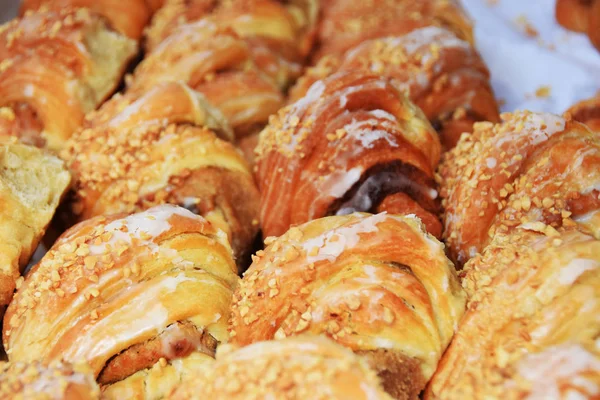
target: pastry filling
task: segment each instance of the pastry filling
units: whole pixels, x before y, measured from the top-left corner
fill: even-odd
[[[398,193],[404,193],[409,196],[424,209],[434,214],[439,210],[438,193],[434,188],[435,183],[416,168],[410,165],[399,162],[395,162],[382,167],[374,167],[365,174],[365,178],[358,182],[344,197],[340,203],[334,205],[330,215],[345,215],[357,212],[376,212],[377,208],[388,196]]]
[[[151,367],[163,357],[168,361],[185,357],[195,351],[202,352],[214,358],[217,344],[217,340],[209,333],[200,331],[192,324],[188,322],[179,322],[169,326],[157,336],[143,343],[136,344],[116,355],[109,360],[98,376],[98,383],[103,384],[110,384],[122,380],[139,371]]]

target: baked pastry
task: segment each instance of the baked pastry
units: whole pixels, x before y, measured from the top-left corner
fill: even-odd
[[[49,10],[58,11],[67,8],[87,8],[91,11],[104,17],[115,30],[137,41],[141,39],[145,27],[149,21],[154,8],[158,5],[156,0],[129,0],[125,1],[119,0],[22,0],[20,11],[22,15],[31,10]]]
[[[0,27],[0,127],[0,136],[18,136],[24,142],[57,150],[61,148],[66,140],[81,123],[86,112],[91,111],[115,90],[129,62],[136,52],[136,42],[110,29],[104,19],[84,9],[66,10],[29,13]]]
[[[588,34],[593,45],[600,51],[600,1],[596,0],[557,0],[555,13],[558,22],[564,27],[570,30]]]
[[[600,386],[600,345],[597,339],[600,332],[600,321],[597,317],[600,311],[600,241],[572,227],[546,230],[543,224],[524,223],[508,234],[497,234],[484,252],[469,261],[466,266],[468,273],[465,287],[472,291],[467,311],[456,334],[427,390],[425,399],[490,398],[504,398],[511,399],[534,398],[561,399],[597,397]]]
[[[0,142],[0,317],[4,314],[4,310],[12,298],[18,279],[36,248],[53,216],[63,195],[70,185],[71,177],[64,164],[60,159],[34,147],[16,143],[12,140]]]
[[[482,251],[494,235],[508,232],[524,222],[543,222],[553,229],[561,227],[570,220],[600,209],[600,137],[586,126],[570,119],[544,113],[518,112],[503,115],[503,124],[476,123],[473,135],[463,137],[455,149],[445,154],[445,158],[440,168],[441,193],[445,207],[445,236],[450,256],[461,264]]]
[[[395,86],[408,93],[411,100],[421,108],[434,127],[438,130],[444,148],[448,149],[455,146],[462,133],[471,132],[473,123],[479,121],[499,122],[498,108],[489,80],[489,72],[479,55],[469,42],[461,39],[450,30],[436,26],[426,26],[405,34],[395,35],[367,40],[348,50],[344,55],[325,57],[302,77],[292,91],[292,99],[304,95],[312,83],[329,75],[336,71],[363,71],[368,74],[372,73],[390,78]],[[405,29],[400,25],[400,30]],[[372,36],[370,31],[367,36]]]
[[[259,341],[282,338],[303,333],[325,334],[364,357],[382,379],[385,390],[397,399],[415,399],[432,375],[464,312],[465,298],[452,264],[444,252],[444,245],[423,230],[423,224],[414,216],[396,216],[383,213],[375,215],[355,213],[351,215],[326,217],[292,228],[280,238],[265,240],[269,244],[264,252],[258,252],[235,293],[230,323],[230,342],[245,345]]]
[[[288,6],[272,0],[236,0],[224,3],[208,17],[181,25],[170,31],[170,35],[155,46],[138,67],[128,85],[127,92],[144,92],[158,83],[168,81],[184,81],[194,89],[204,94],[209,102],[221,110],[238,136],[250,134],[264,127],[270,115],[283,106],[284,100],[283,92],[300,74],[305,50],[299,43],[304,27],[297,25],[292,12],[294,1]],[[215,1],[192,2],[192,6],[184,6],[180,1],[168,2],[154,20],[162,20],[161,12],[179,8],[185,9],[187,13],[204,15],[205,6],[214,5]]]
[[[567,110],[574,120],[581,122],[589,126],[593,130],[600,133],[600,92],[594,97],[577,103]]]
[[[0,398],[7,399],[50,400],[56,399],[67,400],[97,400],[100,396],[100,390],[90,370],[84,365],[72,365],[60,362],[56,362],[49,365],[44,365],[38,362],[28,363],[8,363],[2,362],[0,366]]]
[[[82,220],[98,215],[106,215],[119,212],[135,212],[163,203],[179,204],[206,218],[216,227],[227,233],[237,258],[241,263],[258,233],[259,194],[254,182],[252,173],[240,152],[226,140],[233,136],[222,115],[207,103],[203,96],[181,83],[166,83],[155,87],[137,99],[128,95],[117,95],[98,110],[88,115],[83,129],[75,133],[63,155],[74,175],[75,185],[73,212]]]
[[[377,399],[385,400],[392,399],[382,389],[379,380],[363,361],[344,348],[323,337],[302,336],[278,341],[259,342],[243,348],[227,345],[219,347],[217,354],[217,360],[206,373],[186,380],[171,394],[170,399],[186,400],[210,398],[218,399],[225,398],[233,400],[258,399],[266,398],[295,400],[312,399],[354,399],[358,400]]]
[[[429,232],[437,236],[441,233],[441,224],[438,219],[439,207],[434,175],[440,157],[441,147],[438,136],[419,109],[401,92],[387,80],[359,73],[340,73],[315,83],[304,97],[272,117],[270,123],[261,134],[257,151],[257,179],[261,193],[261,220],[264,236],[280,236],[292,225],[329,215],[346,214],[356,211],[415,214],[423,220]]]
[[[218,14],[221,22],[229,25],[239,34],[244,37],[249,35],[260,36],[282,39],[306,57],[311,50],[319,11],[320,0],[289,0],[284,2],[275,0],[165,0],[164,5],[153,18],[152,23],[147,32],[146,48],[150,50],[154,49],[180,26],[189,23],[198,21],[208,16]],[[285,38],[293,30],[294,40],[285,40]]]
[[[462,39],[473,42],[473,35],[471,21],[459,3],[455,0],[422,0],[418,1],[408,0],[366,0],[358,2],[353,0],[329,0],[323,2],[319,29],[317,35],[317,49],[314,57],[316,61],[326,55],[335,55],[340,56],[350,49],[367,40],[389,36],[403,35],[416,29],[433,25],[449,29]]]
[[[152,397],[167,393],[180,378],[179,360],[193,354],[197,362],[199,352],[213,357],[217,343],[227,341],[227,322],[232,294],[239,280],[231,249],[224,234],[202,218],[182,208],[170,205],[163,205],[126,217],[122,214],[109,217],[100,216],[85,221],[68,230],[28,275],[7,310],[3,333],[4,344],[11,361],[87,361],[100,384],[109,385],[129,378],[133,380],[130,390],[156,388]],[[136,372],[141,371],[152,381],[155,363],[164,367],[171,366],[173,374],[165,374],[158,385],[140,385]]]

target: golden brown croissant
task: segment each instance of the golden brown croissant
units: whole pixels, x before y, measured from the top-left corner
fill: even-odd
[[[572,118],[589,126],[593,130],[600,133],[600,91],[595,97],[582,101],[574,105],[566,111],[572,116]]]
[[[22,18],[13,20],[0,28],[0,128],[0,136],[18,136],[25,142],[40,146],[44,144],[55,150],[61,148],[64,142],[81,123],[86,112],[90,111],[111,94],[120,81],[125,68],[136,51],[136,42],[109,29],[104,20],[84,9],[50,12],[28,13]]]
[[[217,343],[228,340],[227,323],[232,293],[238,282],[235,263],[225,234],[200,217],[182,208],[170,205],[163,205],[126,217],[122,214],[109,217],[96,217],[80,223],[66,232],[29,274],[17,292],[6,313],[3,334],[4,343],[11,361],[87,361],[101,384],[108,385],[128,378],[132,380],[130,390],[154,387],[157,391],[152,397],[168,393],[184,372],[181,367],[187,361],[176,361],[192,354],[192,365],[198,363],[205,355],[213,356]],[[157,385],[139,385],[139,379],[153,381],[162,368],[169,368]],[[143,376],[134,374],[142,370]]]
[[[495,234],[506,233],[525,222],[542,222],[548,225],[548,231],[569,223],[569,217],[577,218],[600,208],[600,137],[583,124],[551,114],[524,112],[503,115],[503,124],[476,123],[473,135],[463,137],[455,149],[445,154],[445,159],[440,168],[441,192],[445,209],[445,237],[451,256],[461,264],[482,251]]]
[[[125,1],[121,0],[22,0],[20,10],[22,15],[29,10],[48,10],[59,11],[63,9],[72,7],[81,8],[88,8],[89,10],[102,16],[109,22],[111,27],[118,31],[135,40],[141,39],[144,28],[149,21],[153,9],[152,0],[129,0]]]
[[[562,26],[570,30],[588,34],[593,45],[600,51],[600,1],[596,0],[557,0],[555,12],[557,20]]]
[[[227,6],[223,5],[209,17],[182,25],[171,31],[169,36],[155,46],[136,70],[128,86],[128,92],[140,93],[160,82],[171,81],[183,81],[206,96],[209,102],[221,110],[238,135],[246,135],[262,128],[270,115],[276,112],[283,104],[283,92],[301,72],[301,62],[304,56],[298,42],[301,35],[301,27],[295,25],[294,16],[289,8],[274,0],[237,0]],[[171,9],[168,3],[163,10]],[[194,10],[193,5],[186,10]]]
[[[383,213],[375,215],[355,213],[347,216],[326,217],[292,228],[278,239],[270,241],[266,250],[257,254],[234,296],[230,326],[231,343],[245,345],[258,341],[282,338],[302,333],[325,334],[365,357],[383,379],[386,390],[397,398],[415,399],[434,372],[441,355],[448,344],[464,311],[465,298],[453,266],[445,255],[443,244],[424,232],[421,222],[414,216],[401,217]]]
[[[441,148],[438,136],[419,109],[388,81],[358,72],[336,74],[322,81],[317,81],[304,97],[273,116],[268,127],[261,133],[257,154],[257,178],[261,192],[261,222],[265,236],[279,236],[291,226],[328,215],[346,214],[354,211],[404,213],[414,213],[426,223],[428,231],[437,236],[441,233],[441,224],[438,218],[439,207],[434,179],[434,172],[440,157]]]
[[[38,362],[28,363],[0,363],[0,397],[4,399],[50,400],[97,400],[100,396],[100,391],[89,368],[84,365],[71,365],[67,363],[57,362],[46,365]]]
[[[426,399],[489,398],[521,399],[526,398],[553,399],[596,398],[600,392],[600,344],[597,339],[600,332],[600,241],[571,227],[548,230],[540,223],[524,223],[506,235],[499,233],[485,250],[466,264],[467,278],[463,283],[472,292],[467,311],[456,334],[428,388]]]
[[[64,164],[60,159],[34,147],[16,143],[0,141],[0,318],[12,298],[17,281],[36,248],[55,212],[62,197],[70,183],[71,177]]]
[[[137,100],[127,94],[115,96],[98,111],[88,115],[84,128],[75,134],[63,156],[67,159],[75,179],[75,201],[73,209],[81,220],[94,216],[114,213],[139,211],[163,203],[179,204],[205,217],[213,224],[226,232],[240,261],[249,249],[258,231],[259,194],[251,172],[241,153],[230,143],[218,137],[215,133],[231,138],[231,133],[221,114],[209,105],[202,96],[181,83],[169,83],[156,86]]]
[[[216,362],[203,374],[186,379],[168,398],[175,400],[210,399],[284,399],[293,400],[316,399],[344,399],[365,400],[370,399],[391,400],[390,396],[385,393],[376,375],[367,366],[365,362],[343,347],[324,337],[305,335],[277,341],[260,342],[241,348],[227,344],[218,348]]]
[[[239,34],[244,37],[249,35],[269,37],[281,40],[293,30],[294,39],[285,41],[289,45],[293,45],[296,51],[306,57],[311,50],[318,16],[320,0],[290,0],[286,1],[268,0],[165,0],[165,4],[155,15],[147,32],[146,49],[152,50],[168,37],[181,25],[198,21],[213,14],[219,15],[220,23],[227,23]],[[286,16],[282,18],[282,10]]]
[[[326,57],[302,77],[291,93],[293,98],[304,94],[312,82],[330,75],[335,71],[361,71],[391,78],[393,84],[407,93],[413,102],[420,107],[439,132],[445,148],[453,148],[463,132],[471,132],[474,121],[499,121],[498,108],[489,81],[489,72],[475,49],[466,41],[460,39],[451,31],[435,26],[427,26],[399,36],[391,36],[364,41],[339,57]]]
[[[317,50],[315,56],[316,61],[326,55],[340,56],[350,49],[367,40],[389,36],[403,35],[416,29],[433,25],[449,29],[462,39],[473,42],[473,36],[471,22],[464,10],[456,0],[364,0],[360,1],[348,0],[329,0],[322,3],[321,20],[317,35]]]

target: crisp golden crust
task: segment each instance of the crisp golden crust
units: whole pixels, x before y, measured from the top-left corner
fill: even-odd
[[[232,294],[238,282],[235,263],[226,236],[201,217],[179,207],[163,205],[129,216],[96,217],[81,223],[67,231],[29,274],[7,310],[3,332],[4,344],[10,359],[26,361],[39,359],[46,362],[58,359],[69,361],[85,360],[97,377],[116,356],[123,356],[143,369],[149,365],[138,346],[135,352],[125,351],[141,343],[147,343],[150,359],[156,351],[167,362],[190,353],[181,349],[182,337],[170,334],[177,322],[193,325],[197,330],[209,334],[219,342],[228,341],[227,322]],[[177,332],[185,336],[197,351],[204,351],[206,343],[183,328]],[[158,350],[152,338],[160,338],[161,342]],[[117,378],[126,376],[122,368]],[[113,377],[118,369],[112,368]]]
[[[521,112],[503,115],[503,124],[476,123],[473,135],[463,137],[455,149],[445,155],[445,159],[440,168],[441,192],[446,210],[445,219],[445,237],[451,256],[461,264],[481,251],[495,234],[508,232],[518,225],[527,222],[541,225],[540,229],[549,231],[564,225],[570,225],[569,217],[577,217],[600,208],[599,190],[600,178],[600,137],[582,124],[549,114]]]
[[[56,362],[46,366],[39,362],[26,363],[16,362],[0,363],[0,396],[4,399],[21,400],[97,400],[100,395],[100,391],[89,368],[84,365],[71,365],[66,363]]]
[[[361,400],[372,399],[391,400],[391,397],[384,392],[378,379],[365,362],[348,350],[323,337],[304,336],[277,341],[260,342],[239,349],[229,345],[221,346],[217,352],[217,361],[202,374],[186,379],[168,398],[177,400],[212,398],[226,398],[234,400],[271,398],[297,400],[304,399],[352,399]]]
[[[170,81],[183,81],[206,96],[210,103],[222,111],[239,137],[244,136],[264,127],[270,116],[284,105],[284,92],[301,73],[303,60],[307,53],[303,48],[304,23],[311,19],[311,9],[305,10],[302,5],[313,4],[314,0],[298,0],[285,3],[269,0],[197,1],[190,4],[176,0],[167,3],[154,20],[159,26],[169,20],[175,24],[158,44],[151,45],[152,49],[137,69],[128,86],[129,91],[143,91],[159,82]],[[207,9],[216,9],[207,16]],[[181,13],[178,18],[171,14]]]
[[[600,91],[596,96],[582,101],[574,105],[565,112],[570,114],[573,119],[589,126],[593,130],[600,133]]]
[[[43,235],[71,181],[71,177],[64,164],[60,159],[34,147],[16,143],[0,141],[0,283],[0,314],[3,314],[4,307],[9,304],[22,271],[29,261]]]
[[[278,339],[302,333],[325,334],[355,351],[369,351],[385,349],[418,361],[421,378],[414,381],[424,384],[430,378],[464,311],[465,298],[452,264],[445,256],[443,245],[425,232],[419,220],[415,216],[399,217],[383,213],[378,215],[360,214],[323,218],[292,228],[280,238],[267,240],[268,247],[256,255],[234,296],[230,326],[231,343],[244,345],[263,340]]]
[[[443,27],[452,31],[461,38],[473,42],[471,21],[456,0],[431,0],[409,1],[387,0],[366,0],[358,2],[351,0],[330,0],[323,3],[322,13],[317,42],[318,49],[315,55],[317,60],[326,55],[335,55],[340,56],[350,49],[367,40],[389,36],[397,36],[406,34],[416,29],[433,25]]]
[[[556,3],[555,13],[557,21],[564,27],[570,30],[588,34],[594,46],[600,51],[600,1],[596,0],[557,0]]]
[[[146,46],[149,51],[154,49],[182,25],[199,21],[206,17],[216,18],[221,27],[229,26],[243,38],[254,37],[263,37],[285,43],[299,56],[304,57],[311,51],[316,27],[319,4],[319,0],[294,0],[283,2],[268,0],[166,0],[164,6],[156,13],[148,30]]]
[[[467,263],[464,285],[472,293],[466,314],[428,389],[426,398],[452,399],[459,398],[506,398],[510,399],[533,398],[593,398],[600,390],[600,350],[597,338],[600,333],[600,325],[597,316],[600,311],[600,241],[571,228],[552,234],[537,232],[525,224],[509,235],[497,235],[481,256],[476,257]]]
[[[198,22],[184,25],[180,27],[145,58],[136,70],[128,85],[128,92],[142,93],[158,83],[172,81],[183,81],[204,95],[210,103],[221,111],[238,135],[243,135],[256,125],[264,124],[270,115],[276,112],[283,104],[282,89],[288,85],[290,80],[300,74],[300,65],[284,59],[259,42],[250,43],[227,26],[211,19],[206,19]]]
[[[4,110],[0,114],[0,135],[18,136],[28,143],[47,146],[55,150],[61,148],[66,140],[81,123],[85,113],[92,110],[110,94],[120,82],[123,72],[136,50],[135,42],[109,29],[103,19],[83,9],[29,13],[0,27],[0,87],[0,107]]]
[[[436,220],[439,208],[433,175],[440,157],[441,148],[438,136],[419,109],[415,106],[387,80],[358,73],[338,73],[323,81],[317,81],[303,98],[283,109],[270,120],[269,126],[261,133],[257,150],[257,178],[261,192],[261,222],[265,236],[279,236],[291,226],[328,215],[358,211],[372,212],[389,196],[402,191],[414,199],[420,215],[430,215]]]
[[[147,2],[153,0],[130,0],[126,1],[118,0],[22,0],[20,10],[23,15],[26,11],[47,10],[59,11],[66,8],[75,7],[87,8],[91,11],[100,15],[106,19],[114,29],[122,33],[135,40],[141,39],[144,28],[150,19],[152,8]]]
[[[240,259],[249,249],[258,231],[259,194],[249,167],[240,152],[230,143],[217,137],[211,130],[219,132],[222,137],[231,137],[230,131],[221,114],[209,105],[202,96],[180,83],[167,83],[155,87],[138,99],[130,95],[116,96],[97,112],[88,115],[84,129],[76,133],[63,154],[74,174],[76,195],[73,209],[80,219],[118,212],[135,212],[163,203],[179,204],[199,213],[228,234],[236,255]]]
[[[326,57],[307,73],[293,90],[293,97],[297,98],[308,90],[310,84],[331,74],[336,71],[354,71],[359,70],[390,78],[395,86],[408,93],[412,101],[421,108],[427,117],[440,133],[442,142],[445,148],[453,148],[463,132],[471,132],[474,121],[499,121],[498,109],[489,80],[489,72],[475,49],[466,41],[460,39],[451,31],[435,26],[427,26],[410,32],[402,36],[390,36],[365,41],[349,50],[341,57]]]

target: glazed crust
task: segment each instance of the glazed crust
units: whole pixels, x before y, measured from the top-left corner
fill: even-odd
[[[4,309],[10,302],[22,272],[36,248],[53,216],[60,201],[71,182],[71,177],[64,164],[60,159],[34,147],[0,140],[0,299],[0,314],[3,315]]]
[[[0,363],[0,396],[4,399],[20,399],[43,400],[57,399],[68,400],[97,400],[100,395],[100,391],[89,368],[83,365],[71,365],[67,363],[57,362],[45,365],[39,362],[25,363],[11,362],[9,363]]]
[[[75,129],[79,127],[85,114],[93,109],[112,93],[121,80],[123,72],[136,51],[136,42],[111,30],[102,18],[83,9],[62,9],[58,11],[29,13],[4,25],[0,30],[0,58],[3,60],[0,69],[0,135],[16,136],[31,144],[48,147],[54,150],[60,149]]]
[[[464,285],[471,294],[467,311],[457,332],[426,392],[426,399],[493,398],[521,399],[526,398],[593,398],[600,385],[600,351],[597,340],[600,330],[598,321],[600,286],[600,243],[596,238],[582,233],[571,227],[550,233],[537,231],[535,226],[524,224],[513,232],[497,235],[484,252],[467,262]]]
[[[168,398],[182,400],[205,398],[228,398],[233,400],[255,398],[271,398],[296,400],[307,399],[352,399],[361,400],[372,399],[391,400],[391,397],[384,392],[378,379],[365,362],[350,351],[323,337],[304,336],[276,341],[259,342],[242,348],[228,345],[222,346],[217,350],[217,360],[202,373],[184,380]]]
[[[558,22],[564,27],[570,30],[588,34],[593,45],[600,51],[600,1],[596,0],[557,0],[555,13]]]
[[[200,95],[181,83],[167,83],[156,86],[139,98],[128,94],[114,97],[97,112],[88,114],[84,129],[76,133],[63,154],[75,176],[75,199],[73,210],[81,220],[94,216],[119,212],[133,212],[143,210],[157,204],[170,203],[179,204],[201,214],[217,227],[225,231],[234,247],[236,257],[240,259],[249,251],[258,231],[259,194],[249,167],[241,154],[231,143],[216,136],[215,131],[223,138],[231,138],[232,134],[223,116]]]
[[[455,0],[432,0],[410,1],[384,0],[366,0],[358,2],[351,0],[330,0],[322,3],[321,22],[318,30],[317,49],[314,59],[318,60],[325,56],[342,56],[345,52],[367,40],[392,36],[400,36],[422,27],[437,26],[449,29],[462,39],[473,42],[473,36],[471,22],[464,10]]]
[[[309,38],[303,39],[309,26],[314,27],[314,11],[308,6],[312,1],[298,0],[284,3],[271,0],[196,1],[186,2],[175,0],[167,3],[155,17],[153,26],[149,32],[151,50],[136,70],[128,85],[128,92],[142,92],[160,82],[171,81],[184,81],[194,89],[204,94],[208,101],[222,112],[238,136],[242,137],[262,128],[270,116],[284,105],[284,92],[301,73],[303,60],[307,56],[304,41],[310,42]],[[308,9],[300,7],[306,1]]]
[[[412,31],[364,41],[338,56],[332,55],[323,58],[316,66],[309,69],[292,90],[292,99],[296,100],[304,95],[313,83],[328,76],[337,71],[363,71],[367,74],[373,73],[390,78],[395,86],[409,94],[410,99],[422,110],[439,132],[445,149],[449,149],[455,146],[463,132],[471,132],[473,123],[477,121],[499,122],[498,108],[489,80],[489,72],[479,55],[469,42],[462,40],[449,30],[435,26],[426,26]]]
[[[593,131],[600,132],[600,92],[596,96],[582,101],[574,105],[566,111],[573,119],[589,126]]]
[[[322,81],[317,81],[303,98],[280,111],[260,135],[257,151],[257,178],[262,195],[261,204],[261,223],[265,236],[279,236],[291,226],[328,215],[358,211],[372,212],[385,203],[385,198],[400,192],[408,194],[415,202],[410,206],[410,213],[417,206],[425,221],[436,220],[439,209],[433,176],[440,156],[441,148],[438,136],[420,111],[396,88],[386,80],[356,72],[336,74]],[[439,231],[439,224],[431,224],[432,231]],[[393,212],[409,211],[395,208]]]
[[[151,6],[146,2],[149,0],[130,0],[126,1],[116,0],[22,0],[20,11],[23,16],[27,11],[48,10],[58,11],[67,8],[87,8],[91,11],[100,15],[106,19],[114,29],[137,41],[141,38],[144,28],[149,22],[152,10]]]
[[[226,236],[202,218],[180,207],[163,205],[129,216],[96,217],[81,223],[66,232],[27,277],[7,310],[3,334],[5,347],[11,360],[40,360],[47,362],[58,359],[86,361],[101,381],[114,381],[138,370],[148,369],[157,356],[164,366],[190,354],[190,350],[210,352],[215,343],[197,332],[212,336],[217,342],[227,341],[227,321],[232,293],[238,282],[235,264]],[[183,342],[194,345],[182,349]]]
[[[600,208],[598,189],[600,181],[600,140],[598,135],[580,123],[549,114],[521,112],[503,115],[503,124],[476,123],[473,135],[463,137],[456,148],[446,154],[440,169],[441,193],[445,207],[445,238],[451,256],[461,264],[483,250],[491,238],[498,233],[507,233],[523,222],[543,223],[544,229],[551,230],[569,223],[569,217],[577,217]]]
[[[234,296],[230,326],[231,343],[244,345],[263,340],[279,339],[304,333],[324,334],[355,351],[362,351],[385,380],[384,385],[394,393],[406,390],[405,397],[414,398],[431,376],[463,313],[465,298],[452,265],[445,255],[443,245],[425,232],[419,220],[413,216],[405,217],[383,214],[358,214],[321,218],[291,229],[280,238],[265,240],[268,245],[265,251],[258,252]],[[392,373],[398,371],[410,373],[404,378]]]

